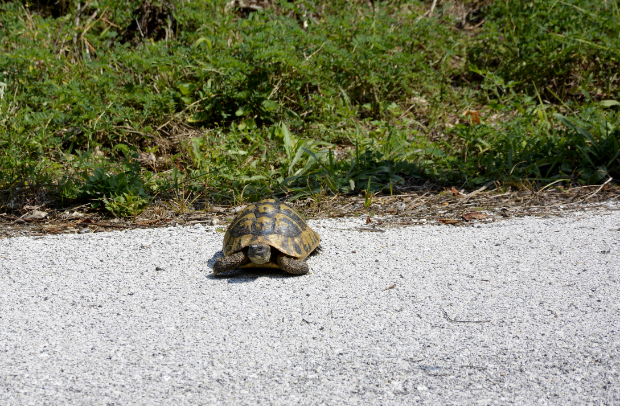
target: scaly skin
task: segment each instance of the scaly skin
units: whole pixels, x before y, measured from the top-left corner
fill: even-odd
[[[278,256],[277,263],[285,272],[298,275],[305,274],[309,272],[309,266],[303,261],[294,259],[290,257],[281,254]]]
[[[251,244],[248,249],[248,256],[251,261],[258,266],[265,263],[269,262],[271,254],[271,247],[267,244]]]
[[[239,251],[229,256],[224,257],[217,260],[213,267],[213,274],[216,275],[233,270],[249,262],[249,258],[247,256],[243,251]]]

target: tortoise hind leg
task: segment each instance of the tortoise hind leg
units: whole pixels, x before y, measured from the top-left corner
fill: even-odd
[[[299,260],[283,255],[279,255],[277,259],[277,263],[285,272],[298,275],[305,274],[309,272],[309,266],[303,261]]]
[[[233,270],[243,265],[249,261],[249,259],[243,251],[238,252],[226,257],[220,258],[216,261],[213,267],[213,274],[216,275]]]

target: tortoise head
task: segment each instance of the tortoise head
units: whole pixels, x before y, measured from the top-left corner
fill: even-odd
[[[249,259],[255,264],[260,265],[269,262],[271,255],[271,247],[266,244],[249,244],[248,255]]]

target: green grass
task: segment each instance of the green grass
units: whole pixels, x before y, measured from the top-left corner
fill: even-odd
[[[374,9],[366,1],[274,1],[275,7],[245,15],[222,1],[156,2],[104,0],[87,2],[48,3],[0,2],[0,187],[5,207],[20,192],[31,200],[40,199],[42,189],[61,206],[85,200],[118,216],[135,216],[155,198],[204,194],[209,201],[241,202],[275,194],[296,198],[341,193],[388,193],[406,178],[427,178],[442,183],[475,187],[486,182],[597,183],[620,175],[620,94],[619,90],[620,14],[617,1],[541,0],[524,3],[497,0],[478,10],[476,0],[456,3],[474,9],[464,29],[448,3],[425,18],[430,3],[407,0],[376,2]],[[149,153],[157,158],[156,163],[137,162]],[[157,22],[142,17],[157,14]]]

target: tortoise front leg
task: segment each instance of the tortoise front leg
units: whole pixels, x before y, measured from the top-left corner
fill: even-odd
[[[285,272],[298,275],[305,274],[309,272],[309,266],[303,261],[292,258],[282,254],[280,254],[277,259],[277,263]]]
[[[224,257],[217,260],[213,267],[213,275],[216,275],[233,270],[243,265],[249,261],[248,257],[243,251],[239,251],[229,256]]]

